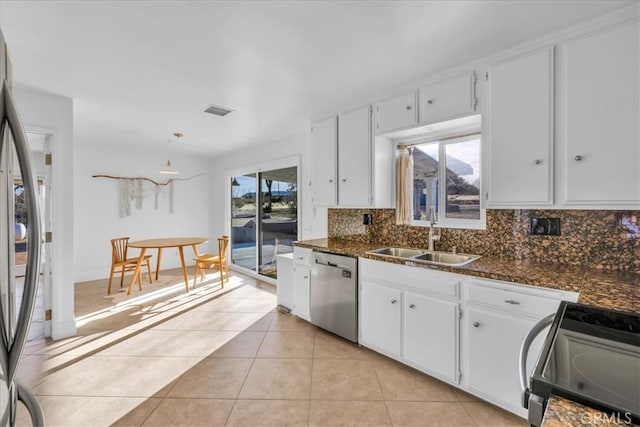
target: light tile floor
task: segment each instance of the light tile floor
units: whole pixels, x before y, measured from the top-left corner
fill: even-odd
[[[79,327],[77,337],[59,341],[39,340],[29,342],[20,364],[18,378],[34,390],[43,407],[47,426],[212,426],[216,425],[245,426],[526,426],[525,421],[430,377],[371,351],[354,345],[325,332],[302,320],[276,311],[275,288],[235,273],[222,291],[214,274],[187,295],[179,270],[161,273],[161,280],[128,297],[122,291],[106,297],[106,280],[76,284],[76,314]],[[30,425],[26,410],[18,408],[18,425]]]

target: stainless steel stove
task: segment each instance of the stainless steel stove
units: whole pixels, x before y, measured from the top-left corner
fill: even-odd
[[[523,404],[529,411],[529,422],[536,427],[540,425],[547,401],[551,394],[564,397],[600,410],[607,418],[629,423],[640,423],[640,314],[613,311],[582,304],[562,302],[555,317],[544,320],[533,329],[525,340],[522,353],[526,356],[528,345],[545,326],[552,323],[541,354],[525,392]],[[526,386],[526,377],[523,382]]]

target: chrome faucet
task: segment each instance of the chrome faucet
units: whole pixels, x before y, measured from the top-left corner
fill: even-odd
[[[430,225],[429,234],[428,251],[435,251],[435,246],[434,242],[440,240],[440,230],[434,227],[437,222],[437,216],[435,206],[431,206],[430,211]]]

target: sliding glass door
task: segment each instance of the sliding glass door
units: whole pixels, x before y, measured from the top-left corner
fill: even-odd
[[[241,267],[256,271],[256,261],[257,257],[256,246],[257,237],[256,232],[257,207],[258,203],[256,190],[257,186],[256,178],[257,174],[253,173],[235,177],[232,179],[231,186],[232,204],[231,202],[231,239],[232,243],[231,248],[232,262]]]
[[[231,247],[232,263],[271,278],[277,278],[276,255],[293,252],[293,243],[298,237],[298,215],[297,166],[289,167],[233,176],[230,183],[231,201]]]
[[[293,251],[293,243],[297,238],[297,167],[280,169],[259,173],[260,184],[262,189],[260,206],[262,211],[261,216],[260,227],[258,231],[260,244],[259,263],[259,273],[273,278],[277,278],[276,263],[276,255]]]

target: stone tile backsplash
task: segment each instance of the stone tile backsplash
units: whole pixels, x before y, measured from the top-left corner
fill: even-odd
[[[582,210],[486,210],[487,230],[441,229],[441,239],[436,244],[436,250],[449,251],[455,246],[459,252],[546,263],[575,265],[596,268],[640,272],[640,211]],[[360,242],[426,248],[428,244],[428,228],[395,224],[395,209],[328,209],[328,237],[338,237]],[[531,217],[555,217],[561,219],[561,236],[529,236],[530,221]],[[372,213],[374,224],[367,226],[362,224],[364,213]]]

